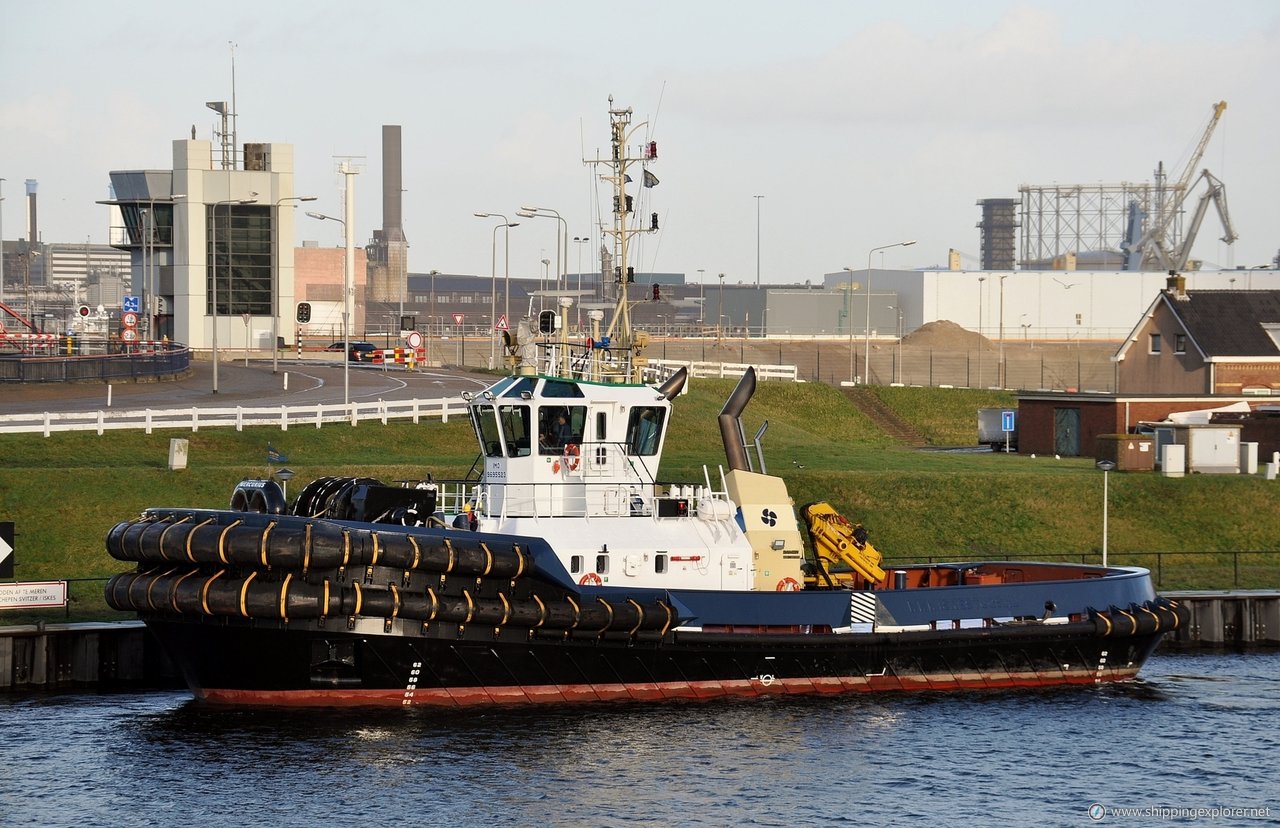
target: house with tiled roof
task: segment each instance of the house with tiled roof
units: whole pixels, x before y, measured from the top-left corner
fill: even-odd
[[[1182,276],[1171,276],[1165,290],[1154,299],[1115,354],[1115,392],[1022,391],[1018,394],[1017,438],[1020,452],[1072,456],[1093,454],[1100,436],[1128,432],[1140,423],[1165,420],[1171,413],[1219,409],[1232,402],[1264,402],[1258,397],[1280,396],[1280,291],[1244,290],[1186,290]],[[1264,456],[1280,448],[1279,438],[1249,434],[1247,423],[1245,439],[1260,443]]]
[[[1170,276],[1168,287],[1156,297],[1115,355],[1117,394],[1199,394],[1230,397],[1280,395],[1280,291],[1234,290],[1186,290],[1182,276]]]

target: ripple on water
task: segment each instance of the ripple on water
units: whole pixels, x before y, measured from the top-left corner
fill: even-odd
[[[239,710],[204,707],[183,694],[60,695],[0,698],[0,753],[6,765],[0,784],[6,826],[233,824],[244,826],[433,824],[477,827],[532,822],[570,826],[963,824],[968,828],[1015,823],[1083,824],[1087,805],[1251,805],[1248,792],[1275,791],[1272,771],[1280,737],[1266,723],[1279,707],[1280,654],[1170,655],[1154,657],[1140,682],[1064,691],[743,700],[703,703],[458,711],[410,710]],[[41,807],[10,809],[18,799]]]

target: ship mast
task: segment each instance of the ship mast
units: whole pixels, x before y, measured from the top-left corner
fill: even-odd
[[[631,326],[628,287],[634,277],[633,268],[629,266],[629,248],[632,237],[638,234],[657,231],[656,213],[648,227],[634,225],[630,220],[634,212],[633,196],[627,194],[628,170],[634,164],[643,164],[656,159],[656,142],[650,141],[643,144],[638,156],[629,154],[627,140],[648,122],[631,125],[632,108],[615,108],[610,95],[611,153],[609,158],[592,160],[586,163],[605,166],[607,171],[601,174],[601,178],[610,182],[613,188],[613,227],[601,229],[603,233],[612,236],[616,263],[614,277],[617,287],[617,298],[613,314],[605,334],[614,352],[627,350],[628,381],[640,382],[639,368],[634,357],[638,343]]]

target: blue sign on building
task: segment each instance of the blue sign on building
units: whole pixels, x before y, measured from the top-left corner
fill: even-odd
[[[126,312],[140,313],[140,301],[138,296],[125,296],[123,299],[122,310]]]

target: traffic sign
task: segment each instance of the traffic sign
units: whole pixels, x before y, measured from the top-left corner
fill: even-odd
[[[497,322],[495,325],[495,330],[504,331],[510,330],[506,314],[501,314],[498,318]]]
[[[453,318],[455,325],[461,327],[463,324],[465,317],[464,313],[454,313]]]
[[[138,338],[138,332],[132,328],[126,328],[121,331],[121,340],[125,342],[135,342]]]
[[[1002,432],[1011,432],[1015,431],[1015,412],[1010,410],[1005,410],[1001,412],[1001,428]]]
[[[0,578],[14,578],[14,543],[15,525],[13,521],[0,522]]]
[[[423,339],[421,333],[414,331],[410,331],[405,338],[406,344],[411,348],[416,349],[422,346]]]
[[[139,318],[138,313],[131,311],[125,311],[121,317],[121,325],[127,329],[136,328]]]
[[[123,299],[122,310],[126,312],[132,312],[136,314],[140,312],[140,301],[138,296],[125,296]]]

